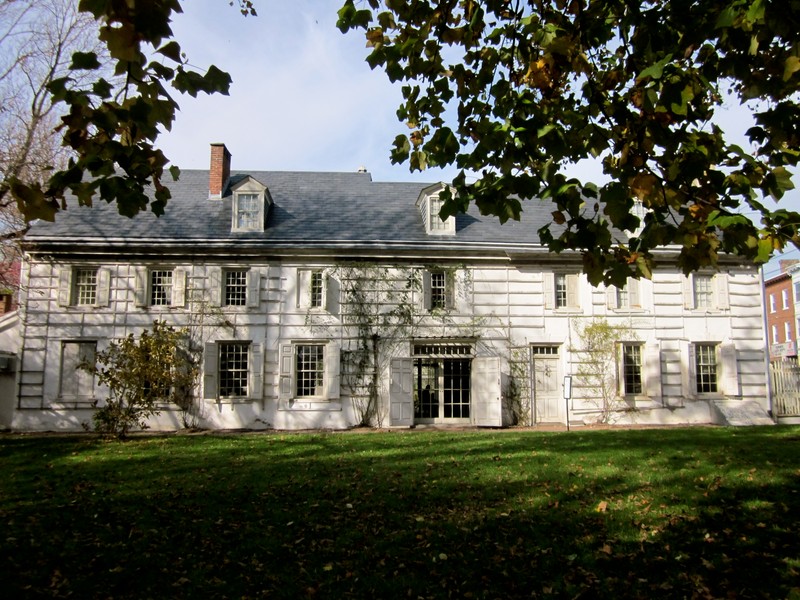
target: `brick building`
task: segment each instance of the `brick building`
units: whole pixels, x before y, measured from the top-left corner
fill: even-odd
[[[765,282],[765,306],[767,326],[767,339],[771,361],[790,356],[797,356],[797,331],[795,315],[795,300],[793,296],[792,277],[788,269],[800,260],[781,260],[780,265],[781,272]]]

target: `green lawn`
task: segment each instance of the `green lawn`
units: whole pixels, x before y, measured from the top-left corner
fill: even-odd
[[[519,598],[538,597],[735,598],[800,596],[800,427],[593,431],[550,433],[522,431],[297,434],[185,435],[139,437],[123,443],[86,436],[0,436],[0,593],[2,597],[145,598],[304,598]]]

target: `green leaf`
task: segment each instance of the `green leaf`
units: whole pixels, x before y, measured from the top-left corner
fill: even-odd
[[[157,52],[179,63],[183,62],[182,61],[180,45],[175,40],[169,42],[157,50]]]
[[[97,69],[101,66],[96,54],[93,52],[75,52],[72,56],[72,61],[70,65],[70,70],[93,70]]]

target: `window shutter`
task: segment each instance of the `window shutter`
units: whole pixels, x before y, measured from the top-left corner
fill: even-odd
[[[739,389],[736,347],[731,343],[725,343],[720,345],[719,352],[721,370],[720,389],[721,393],[727,396],[740,396]]]
[[[474,425],[481,426],[498,427],[502,426],[502,399],[500,361],[498,357],[477,357],[472,361],[471,384],[471,391],[472,405],[474,409]]]
[[[148,270],[144,267],[137,267],[135,271],[134,303],[136,307],[146,307],[148,303],[147,299],[148,281]]]
[[[446,310],[453,310],[455,307],[456,285],[457,278],[455,273],[447,273],[446,276],[445,303]]]
[[[719,273],[714,276],[716,307],[719,309],[729,309],[730,305],[728,279],[728,275],[724,273]]]
[[[335,277],[326,274],[324,278],[324,292],[325,310],[334,315],[338,315],[339,311],[340,295],[340,286],[339,282]]]
[[[218,394],[218,362],[217,343],[210,342],[205,344],[204,349],[204,386],[203,384],[204,399],[216,399]]]
[[[423,281],[423,310],[431,310],[432,305],[431,284],[431,275],[428,270],[424,270],[422,275]]]
[[[693,278],[691,275],[683,277],[683,298],[684,308],[691,310],[695,308]]]
[[[632,278],[628,278],[626,286],[628,294],[629,307],[639,308],[642,306],[640,296],[640,281]]]
[[[279,372],[279,398],[286,399],[293,397],[293,384],[292,380],[293,370],[293,362],[294,358],[293,347],[291,344],[283,344],[280,348],[280,355],[279,359],[280,363]]]
[[[328,343],[325,348],[324,353],[324,397],[328,399],[337,399],[340,395],[340,349],[337,343]]]
[[[554,307],[555,296],[554,287],[554,273],[543,273],[543,287],[544,305],[545,309],[553,309]]]
[[[617,289],[614,285],[609,285],[606,289],[606,296],[607,308],[610,310],[614,310],[618,308],[618,296]]]
[[[662,394],[661,383],[661,360],[659,343],[646,344],[644,348],[643,374],[644,394],[652,399],[660,399]]]
[[[684,398],[693,398],[696,394],[696,386],[694,377],[695,367],[694,345],[684,340],[681,344],[681,366],[681,393]]]
[[[108,307],[110,300],[110,271],[105,268],[99,268],[97,272],[97,283],[96,306],[101,307]]]
[[[57,297],[58,305],[63,307],[70,306],[72,294],[72,274],[73,272],[72,267],[66,266],[60,267]]]
[[[263,399],[263,345],[259,343],[250,344],[248,357],[249,361],[248,370],[249,368],[249,397],[252,399]]]
[[[300,308],[308,308],[310,305],[311,271],[306,269],[305,269],[298,269],[297,276],[297,298],[296,305]]]
[[[181,307],[185,306],[186,302],[186,290],[187,272],[183,269],[177,268],[173,270],[173,282],[171,304],[172,306]]]
[[[579,291],[579,280],[577,274],[570,274],[566,276],[567,292],[567,306],[570,308],[580,308],[578,293]]]
[[[252,308],[258,308],[260,305],[260,292],[261,276],[260,271],[254,269],[247,272],[246,276],[247,282],[247,291],[246,306]]]
[[[209,301],[211,306],[218,307],[222,305],[223,290],[222,271],[221,267],[209,267],[208,273],[209,279]]]

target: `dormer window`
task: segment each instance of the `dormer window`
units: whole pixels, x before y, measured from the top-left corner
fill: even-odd
[[[231,186],[232,198],[232,232],[264,232],[268,212],[272,202],[268,188],[250,176],[246,176]]]
[[[441,219],[440,214],[444,202],[439,193],[445,189],[444,184],[436,184],[425,189],[421,192],[417,201],[417,205],[424,222],[426,233],[430,235],[455,235],[455,217],[451,216],[444,220]]]

